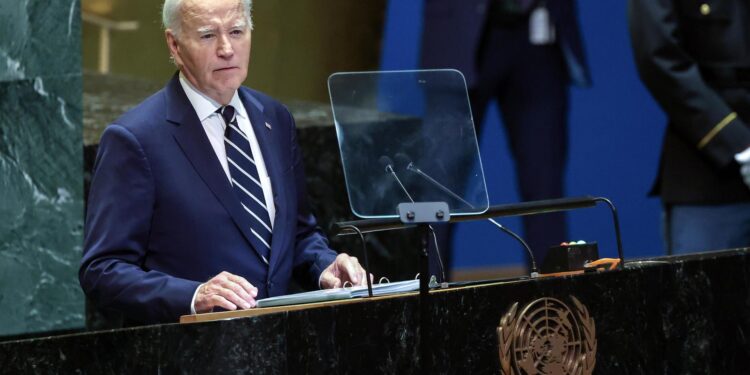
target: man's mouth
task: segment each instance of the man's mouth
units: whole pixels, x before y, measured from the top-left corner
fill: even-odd
[[[236,67],[224,67],[226,68],[221,68],[214,70],[218,72],[231,70],[236,69],[238,68]]]

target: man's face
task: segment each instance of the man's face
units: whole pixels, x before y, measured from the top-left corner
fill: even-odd
[[[185,0],[181,9],[181,31],[178,37],[170,29],[166,30],[167,43],[176,63],[188,81],[198,90],[222,104],[227,104],[235,92],[246,78],[251,46],[251,36],[250,27],[247,23],[240,0]]]

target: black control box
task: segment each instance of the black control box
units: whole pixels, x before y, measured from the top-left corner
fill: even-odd
[[[584,266],[587,262],[592,262],[599,259],[598,246],[596,242],[586,243],[578,243],[572,242],[557,246],[551,247],[546,255],[540,269],[541,273],[554,273],[583,270]]]

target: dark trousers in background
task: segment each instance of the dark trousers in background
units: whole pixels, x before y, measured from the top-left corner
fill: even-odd
[[[491,101],[495,100],[499,105],[511,152],[515,163],[518,187],[521,201],[530,201],[563,197],[564,176],[567,154],[568,76],[560,47],[556,44],[544,45],[530,45],[527,26],[510,28],[489,28],[483,38],[482,48],[479,52],[479,73],[477,85],[469,90],[474,122],[479,137],[486,110]],[[530,246],[539,266],[550,246],[568,240],[565,213],[523,216],[523,237]],[[438,243],[447,274],[451,267],[452,259],[450,246],[451,232],[449,225],[435,226]],[[482,149],[483,158],[485,163],[505,151]],[[431,251],[431,273],[438,275],[438,265]],[[487,231],[497,230],[489,222]],[[490,202],[497,201],[489,190]]]
[[[664,205],[664,218],[666,247],[669,255],[678,254],[684,254],[696,252],[750,247],[750,202],[716,205]]]

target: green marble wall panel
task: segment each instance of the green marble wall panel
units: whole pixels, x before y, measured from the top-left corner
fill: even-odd
[[[77,266],[81,255],[83,215],[82,120],[82,99],[80,37],[80,0],[0,0],[0,336],[79,328],[84,327],[84,299],[77,280]]]

